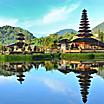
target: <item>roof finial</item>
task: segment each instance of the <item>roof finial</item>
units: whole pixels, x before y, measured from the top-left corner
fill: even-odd
[[[86,8],[85,10],[84,8],[82,12],[87,12]]]

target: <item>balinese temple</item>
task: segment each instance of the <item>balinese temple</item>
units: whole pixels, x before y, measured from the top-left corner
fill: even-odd
[[[88,94],[89,94],[89,90],[91,83],[91,78],[94,78],[90,75],[98,72],[97,71],[97,70],[93,68],[90,67],[90,65],[82,64],[81,63],[80,67],[77,68],[76,73],[80,75],[75,76],[80,80],[78,80],[79,82],[80,87],[80,91],[82,98],[82,100],[85,104],[87,102]]]
[[[17,73],[17,79],[20,83],[21,85],[24,80],[25,76],[23,73],[23,70],[18,70]]]
[[[90,26],[87,14],[87,10],[84,9],[82,12],[82,16],[81,17],[79,29],[78,34],[77,34],[75,39],[69,42],[68,41],[64,41],[64,45],[65,43],[67,47],[69,47],[69,49],[67,48],[62,48],[63,44],[63,41],[62,40],[60,41],[59,42],[61,46],[60,49],[63,50],[64,53],[69,52],[104,52],[104,43],[95,38],[94,37],[92,33],[91,32],[90,28],[89,24]],[[65,47],[65,45],[63,46]],[[68,44],[70,45],[67,45]]]
[[[84,9],[82,12],[82,15],[80,23],[79,32],[78,30],[79,34],[76,36],[81,37],[85,37],[83,38],[87,37],[86,38],[93,36],[91,33],[91,30],[89,29],[90,27],[89,28],[89,23],[87,15],[87,10]]]
[[[88,96],[89,92],[89,89],[92,76],[91,76],[88,74],[81,74],[77,76],[79,79],[80,91],[82,98],[82,100],[85,104],[87,101]]]
[[[17,47],[15,48],[19,49],[17,48],[22,48],[26,46],[27,45],[29,45],[25,43],[25,35],[21,33],[20,33],[18,34],[17,35],[17,44],[16,42]]]
[[[66,60],[61,60],[58,65],[58,71],[63,72],[61,73],[67,74],[71,72],[72,70],[73,69],[69,66],[71,66],[70,64],[68,67],[67,62]],[[69,63],[70,63],[70,62],[69,61]]]
[[[32,51],[32,49],[30,45],[25,42],[25,35],[21,33],[18,33],[17,36],[16,40],[18,41],[14,44],[12,44],[8,46],[10,49],[9,48],[10,54],[22,54],[31,53]]]
[[[88,98],[89,90],[91,83],[91,79],[93,78],[92,74],[97,73],[97,71],[95,67],[91,67],[94,65],[97,65],[99,63],[95,63],[89,62],[90,63],[86,62],[82,62],[74,61],[68,61],[70,62],[66,61],[66,65],[65,66],[65,61],[63,61],[64,63],[64,68],[63,65],[60,64],[58,68],[59,71],[65,74],[72,72],[73,72],[78,75],[76,77],[80,80],[78,80],[80,87],[80,91],[83,103],[86,103]]]
[[[19,81],[21,85],[25,79],[24,71],[25,72],[26,72],[32,69],[33,67],[31,63],[21,62],[17,62],[11,63],[13,62],[9,63],[11,62],[6,62],[4,63],[0,63],[0,67],[2,67],[0,69],[3,69],[1,70],[0,71],[2,75],[3,74],[5,76],[9,76],[16,75],[17,79],[17,81]]]
[[[63,52],[66,50],[69,50],[69,40],[67,39],[61,39],[63,40],[59,40],[58,44],[59,42],[60,51]]]
[[[104,43],[103,43],[100,41],[93,38],[92,39],[93,34],[91,34],[91,31],[89,25],[89,21],[87,15],[87,10],[84,9],[82,12],[82,14],[80,24],[79,31],[77,32],[80,32],[76,35],[79,37],[75,39],[72,41],[72,45],[75,46],[71,48],[74,48],[75,47],[79,49],[81,48],[82,49],[99,49],[104,48]]]
[[[17,79],[20,83],[21,85],[22,83],[25,79],[24,80],[25,77],[24,72],[29,71],[33,66],[29,63],[17,62],[19,63],[14,63],[12,64],[14,68],[16,73]]]
[[[23,33],[19,33],[17,34],[16,43],[11,44],[4,47],[3,49],[3,53],[8,54],[28,54],[37,53],[38,52],[43,53],[43,50],[41,48],[29,43],[26,43],[25,35]]]

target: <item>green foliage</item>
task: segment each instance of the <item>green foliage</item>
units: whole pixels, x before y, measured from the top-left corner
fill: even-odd
[[[104,32],[100,32],[99,34],[99,38],[103,43],[104,41]]]
[[[32,40],[34,38],[33,34],[28,31],[23,29],[19,27],[18,27],[5,26],[1,27],[0,28],[0,44],[11,44],[16,42],[17,34],[21,32],[22,33],[24,34],[27,41],[28,43],[30,41],[30,37]]]
[[[95,59],[104,59],[104,53],[94,53],[95,57]]]
[[[61,59],[62,57],[62,59],[71,60],[80,60],[93,59],[95,58],[95,55],[92,53],[62,53]]]
[[[47,71],[54,69],[54,64],[50,61],[45,61],[45,67]]]
[[[32,43],[34,43],[34,45],[39,46],[46,48],[57,48],[57,42],[61,39],[67,39],[71,40],[73,37],[74,36],[77,34],[71,34],[66,32],[66,33],[60,36],[61,35],[55,34],[50,34],[49,36],[42,38],[44,37],[38,38],[33,39]]]
[[[31,61],[32,60],[32,56],[30,55],[0,55],[0,61],[5,62],[11,62],[14,61],[12,62],[19,61]]]
[[[34,43],[35,46],[40,46],[46,48],[51,48],[55,41],[56,42],[57,42],[60,36],[56,34],[50,34],[49,36],[42,38],[44,37],[34,39],[32,43]]]
[[[94,59],[104,59],[104,53],[62,53],[61,56],[62,59],[71,60],[81,60]]]
[[[51,59],[51,55],[49,54],[35,54],[32,56],[32,60],[44,60]]]
[[[58,53],[53,53],[55,54],[41,54],[27,55],[0,55],[0,61],[3,62],[8,62],[23,61],[28,61],[28,62],[40,60],[42,61],[43,60],[53,60],[51,59],[55,60],[59,59],[72,60],[80,60],[78,61],[82,60],[95,59],[104,59],[104,53],[60,53],[62,54]]]
[[[67,31],[62,37],[62,39],[67,39],[71,40],[73,37],[74,36],[77,34],[73,33],[69,34]]]
[[[64,39],[66,38],[70,40],[72,39],[75,34],[76,33],[70,33],[66,32],[62,35],[59,35],[55,33],[56,34],[50,34],[49,36],[45,37],[38,38],[34,38],[33,34],[28,31],[23,29],[19,27],[4,26],[2,27],[0,27],[0,44],[6,45],[11,44],[16,42],[17,34],[21,32],[22,33],[26,36],[25,37],[26,43],[30,43],[30,42],[34,44],[35,46],[44,47],[44,49],[49,48],[57,48],[56,46],[58,45],[56,44],[60,39]]]
[[[20,54],[16,55],[18,54],[8,55],[0,55],[0,61],[3,62],[10,62],[14,61],[12,62],[19,61],[29,61],[42,60],[47,60],[56,59],[60,58],[60,54],[58,53],[54,53],[52,57],[52,55],[47,53],[46,54],[42,54],[36,53],[38,54],[30,55],[22,55]]]
[[[100,29],[100,32],[104,32],[104,22],[100,24],[93,28],[92,31],[94,34],[98,34]]]
[[[103,42],[104,42],[104,22],[100,24],[93,28],[92,31],[93,34],[98,34],[98,38]]]

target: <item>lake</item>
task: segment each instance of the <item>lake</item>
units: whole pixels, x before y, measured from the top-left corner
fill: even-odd
[[[104,104],[104,61],[102,60],[89,60],[85,61],[67,60],[52,60],[50,61],[44,61],[24,62],[1,62],[0,65],[0,104],[84,104],[82,103],[91,104]]]

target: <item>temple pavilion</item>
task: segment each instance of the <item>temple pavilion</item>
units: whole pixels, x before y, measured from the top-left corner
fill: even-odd
[[[8,45],[7,47],[9,48],[9,53],[11,54],[15,54],[24,53],[22,54],[29,52],[33,50],[31,49],[30,45],[25,42],[25,35],[21,33],[19,33],[17,34],[16,43]]]
[[[89,25],[89,22],[87,14],[87,10],[84,9],[82,12],[82,16],[81,17],[79,29],[78,34],[77,34],[75,39],[74,39],[69,42],[68,39],[60,40],[59,42],[61,47],[60,48],[61,51],[64,52],[104,52],[104,43],[93,37],[93,33],[92,35]]]
[[[3,47],[3,52],[1,53],[10,54],[30,54],[38,52],[42,52],[42,51],[39,47],[35,46],[30,43],[27,43],[25,37],[26,36],[22,33],[19,33],[17,34],[16,43],[11,44]]]

